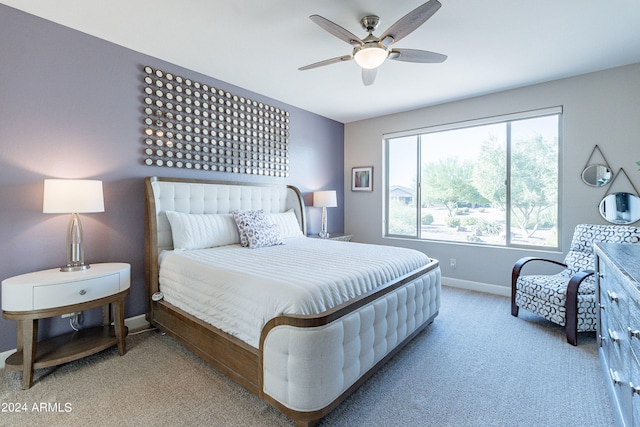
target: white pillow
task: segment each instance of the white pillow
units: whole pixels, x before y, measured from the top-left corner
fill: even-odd
[[[268,219],[279,228],[280,234],[282,238],[304,237],[298,221],[294,211],[292,209],[282,213],[272,213],[266,214]]]
[[[171,226],[174,250],[187,250],[208,248],[241,243],[236,225],[234,220],[232,214],[190,214],[172,211],[165,211]]]

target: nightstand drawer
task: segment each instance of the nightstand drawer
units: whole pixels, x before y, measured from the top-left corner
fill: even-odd
[[[2,281],[2,311],[16,313],[47,309],[53,309],[103,298],[125,290],[130,287],[130,265],[123,263],[100,263],[92,265],[90,269],[76,272],[62,272],[58,269],[52,269],[20,275]]]
[[[67,283],[36,286],[33,289],[33,300],[34,310],[43,309],[75,304],[102,298],[118,292],[120,285],[120,274],[113,274],[106,276]]]

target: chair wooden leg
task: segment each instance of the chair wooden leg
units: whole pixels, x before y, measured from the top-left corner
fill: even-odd
[[[511,304],[511,315],[517,317],[519,313],[519,308],[516,304],[516,286],[517,282],[520,272],[521,266],[516,265],[512,271],[512,281]]]
[[[571,317],[570,318],[569,313],[567,313],[566,332],[567,342],[572,345],[577,346],[577,323],[576,321],[572,322],[570,321]],[[576,316],[577,318],[577,313]]]
[[[577,346],[578,304],[578,289],[581,283],[589,276],[593,275],[593,271],[585,271],[574,274],[570,280],[567,289],[565,306],[566,312],[566,330],[567,342],[575,346]]]
[[[566,310],[566,332],[567,342],[577,347],[577,293],[578,289],[577,286],[573,287],[569,286],[567,290],[565,310]]]

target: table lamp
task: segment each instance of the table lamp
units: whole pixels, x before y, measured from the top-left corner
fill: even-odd
[[[319,234],[320,238],[326,239],[329,238],[327,223],[327,214],[326,207],[337,207],[337,198],[336,191],[331,190],[329,191],[318,191],[313,193],[313,207],[322,207],[322,222],[321,231]]]
[[[71,217],[68,225],[67,242],[67,264],[60,269],[65,272],[86,270],[91,266],[84,264],[84,251],[82,246],[83,236],[83,231],[79,213],[89,213],[104,212],[104,202],[102,181],[96,180],[52,179],[44,179],[43,213],[70,213]]]

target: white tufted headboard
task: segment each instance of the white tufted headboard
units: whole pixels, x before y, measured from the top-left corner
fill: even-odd
[[[263,210],[268,213],[285,212],[293,208],[302,231],[306,236],[306,225],[304,203],[300,192],[296,187],[284,185],[269,185],[171,178],[147,177],[145,181],[145,247],[147,282],[153,294],[157,289],[158,255],[162,250],[173,249],[173,244],[170,225],[165,213],[167,211],[202,214],[225,214],[237,210]]]

